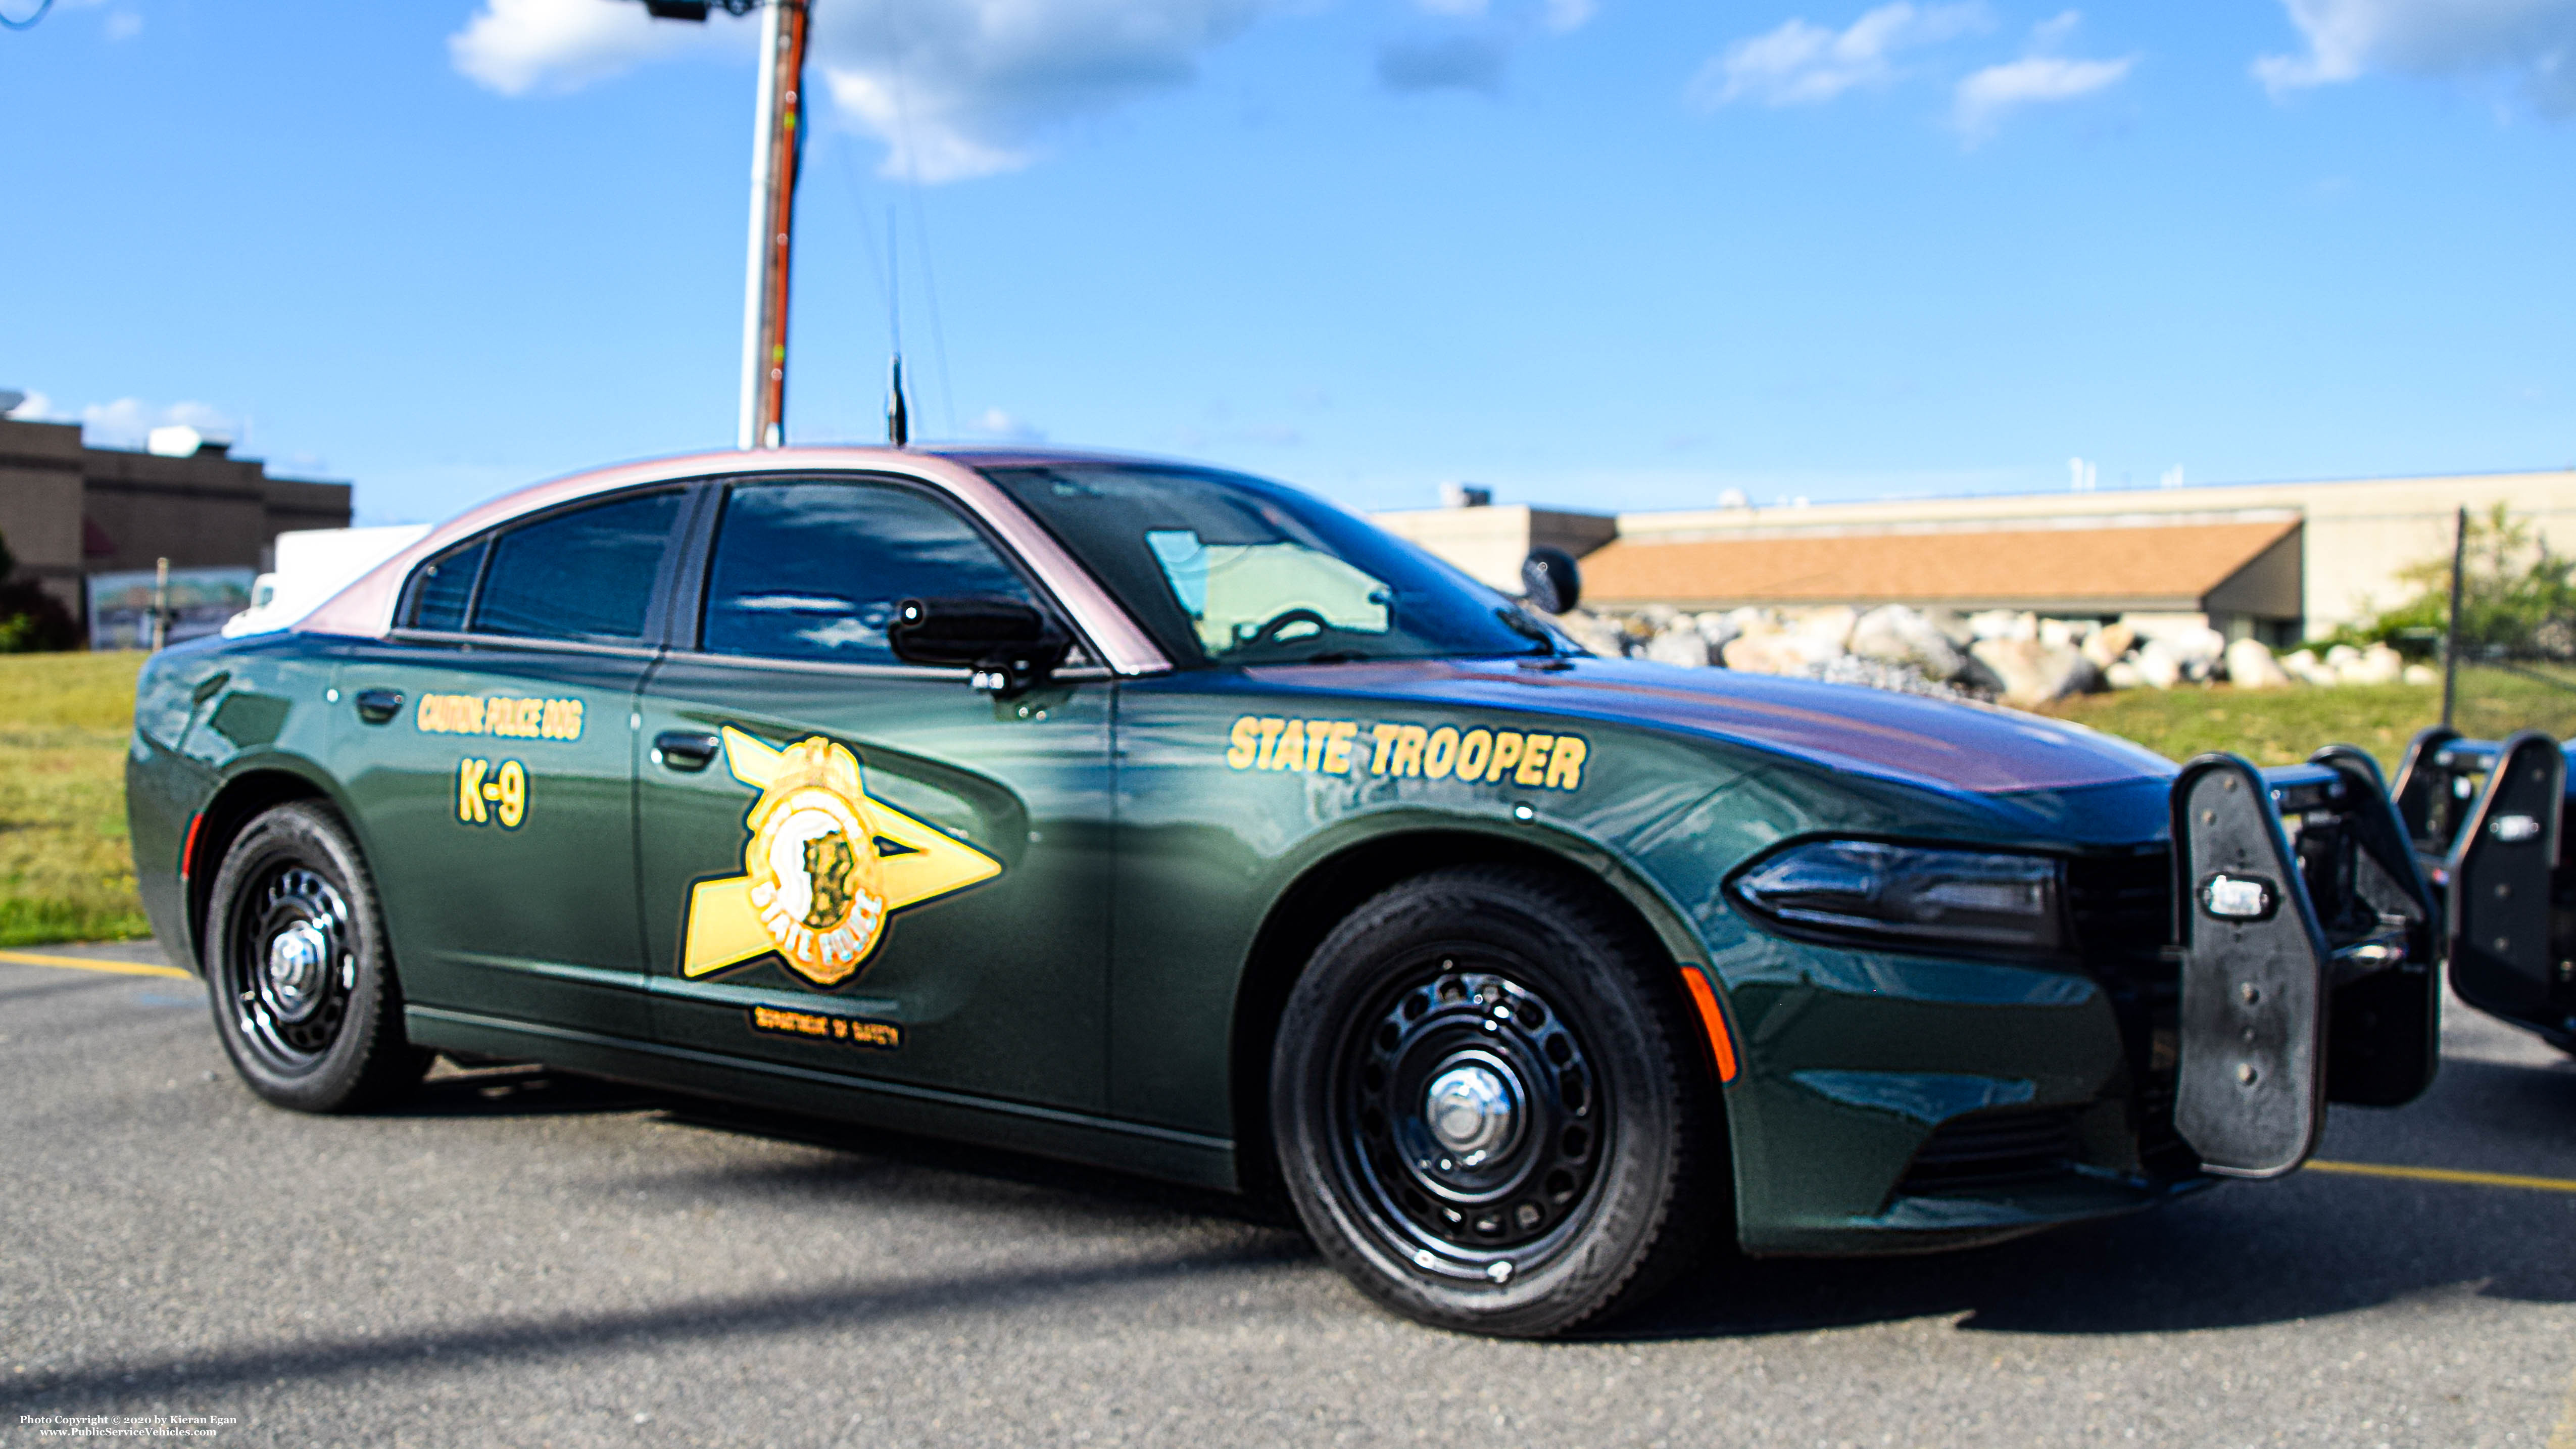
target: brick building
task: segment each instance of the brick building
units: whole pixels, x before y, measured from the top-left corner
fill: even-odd
[[[225,444],[208,441],[191,456],[177,457],[85,446],[79,425],[0,420],[0,531],[22,574],[37,579],[79,618],[85,610],[84,580],[92,574],[150,570],[164,557],[174,569],[230,568],[263,571],[272,566],[275,535],[290,530],[347,527],[353,514],[350,484],[271,478],[260,460],[233,458]]]

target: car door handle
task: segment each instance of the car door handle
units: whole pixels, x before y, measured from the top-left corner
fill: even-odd
[[[655,737],[652,753],[653,760],[668,769],[687,772],[703,771],[722,749],[721,739],[713,734],[694,731],[666,731]]]
[[[385,689],[370,689],[359,692],[355,697],[355,707],[362,720],[371,724],[383,724],[394,718],[402,708],[404,697],[400,691]]]

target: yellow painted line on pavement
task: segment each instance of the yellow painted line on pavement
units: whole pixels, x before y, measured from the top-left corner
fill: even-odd
[[[0,963],[87,970],[119,974],[194,980],[190,973],[165,965],[7,950],[0,950]]]
[[[2307,1170],[2348,1175],[2576,1193],[2576,1179],[2572,1179],[2384,1164],[2315,1160],[2307,1164]]]

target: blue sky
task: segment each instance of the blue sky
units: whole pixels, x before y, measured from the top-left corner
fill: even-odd
[[[801,442],[879,437],[887,335],[883,232],[899,231],[906,350],[923,435],[1031,438],[1203,458],[1286,478],[1362,507],[1429,505],[1444,479],[1490,484],[1504,500],[1614,507],[2068,487],[2070,457],[2092,460],[2102,486],[2479,470],[2576,465],[2576,0],[2237,0],[2205,5],[1654,3],[1637,0],[816,0],[818,128],[801,197],[788,432]],[[731,443],[752,95],[747,22],[649,26],[622,0],[461,0],[397,5],[61,0],[32,31],[0,33],[0,116],[14,142],[0,227],[0,383],[113,444],[174,418],[233,429],[281,471],[355,479],[365,521],[433,519],[504,488],[593,463]]]

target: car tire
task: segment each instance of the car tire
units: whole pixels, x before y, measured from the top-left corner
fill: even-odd
[[[375,890],[363,859],[335,814],[316,802],[296,802],[274,808],[253,819],[231,843],[215,876],[203,941],[211,1006],[223,1045],[239,1075],[258,1095],[278,1106],[313,1113],[353,1112],[388,1103],[418,1083],[434,1058],[410,1044],[404,1032],[400,995]]]
[[[1469,866],[1431,872],[1389,888],[1343,920],[1316,951],[1285,1006],[1272,1059],[1271,1117],[1287,1194],[1323,1256],[1382,1307],[1431,1325],[1492,1335],[1538,1338],[1603,1320],[1645,1301],[1679,1271],[1708,1236],[1724,1232],[1712,1139],[1722,1129],[1711,1068],[1670,958],[1641,927],[1576,883],[1527,867]]]

